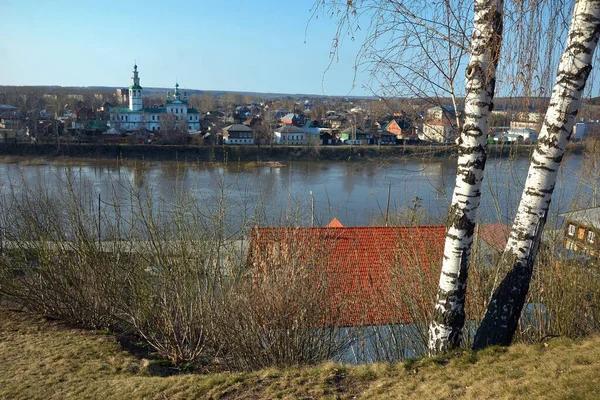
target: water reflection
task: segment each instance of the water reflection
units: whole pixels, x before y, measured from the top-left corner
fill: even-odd
[[[388,190],[391,184],[390,209],[392,213],[414,206],[416,198],[434,221],[442,222],[448,207],[455,179],[456,162],[452,159],[438,160],[416,160],[394,163],[376,162],[289,162],[285,166],[251,165],[239,163],[226,165],[136,164],[127,166],[99,164],[76,166],[3,164],[0,176],[0,188],[4,194],[12,184],[17,192],[24,186],[40,185],[51,191],[60,191],[67,180],[73,180],[81,192],[90,191],[106,200],[128,203],[132,190],[136,190],[155,200],[159,199],[174,207],[180,200],[195,201],[205,210],[214,209],[223,198],[227,198],[228,222],[235,225],[247,221],[254,212],[262,214],[263,222],[274,224],[293,223],[308,224],[310,219],[310,191],[315,199],[315,220],[320,224],[325,224],[335,216],[347,225],[364,225],[376,220],[382,221],[388,206]],[[481,219],[509,222],[513,217],[529,164],[528,157],[511,159],[490,159],[487,164],[480,215]],[[564,211],[574,200],[583,205],[591,196],[578,182],[581,157],[572,155],[565,158],[555,193],[554,209]]]

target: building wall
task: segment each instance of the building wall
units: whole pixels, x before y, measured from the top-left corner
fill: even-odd
[[[423,126],[423,135],[422,140],[433,142],[442,143],[449,143],[453,141],[455,136],[454,128],[448,125],[444,125],[430,124],[425,123]]]
[[[142,90],[140,89],[129,89],[129,106],[130,110],[134,111],[138,111],[142,110],[143,107],[142,102]]]
[[[249,145],[254,144],[253,132],[240,132],[234,131],[228,132],[227,130],[224,134],[224,138],[223,143],[226,144],[234,144],[232,145],[247,144]]]
[[[386,128],[386,130],[396,136],[396,138],[401,139],[403,139],[402,129],[399,126],[395,121],[392,121]]]
[[[276,144],[285,145],[304,145],[308,144],[305,133],[288,133],[274,132],[275,142]]]
[[[567,249],[584,254],[588,254],[592,256],[598,256],[600,247],[598,244],[598,232],[593,228],[577,222],[568,220],[565,225],[565,229],[564,233],[565,241],[564,247]]]
[[[541,122],[529,121],[511,121],[510,124],[510,128],[515,129],[523,129],[527,128],[539,131],[540,126]]]

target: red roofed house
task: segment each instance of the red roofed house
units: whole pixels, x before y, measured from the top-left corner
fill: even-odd
[[[493,266],[498,262],[505,248],[512,228],[500,222],[490,224],[476,225],[474,242],[476,245],[472,258],[476,262],[483,266]]]
[[[395,139],[402,140],[407,139],[411,139],[410,135],[405,131],[403,131],[403,130],[395,119],[393,119],[381,127],[382,133],[386,132],[393,135]]]
[[[253,228],[251,232],[247,261],[255,277],[261,278],[259,271],[293,263],[311,268],[328,289],[329,313],[324,318],[325,325],[351,327],[346,330],[354,335],[359,328],[362,341],[357,341],[342,360],[348,362],[366,362],[382,359],[389,359],[389,355],[378,354],[381,349],[381,344],[372,343],[373,338],[382,332],[376,333],[373,327],[387,327],[385,335],[399,334],[394,327],[404,329],[411,324],[410,335],[420,335],[413,322],[429,321],[429,316],[434,303],[442,260],[445,234],[445,226],[377,227],[345,227],[335,218],[327,227],[299,227],[295,228],[279,227]],[[406,353],[406,349],[390,351],[400,351],[409,356],[415,353]]]

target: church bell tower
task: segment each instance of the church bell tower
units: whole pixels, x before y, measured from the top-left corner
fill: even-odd
[[[137,65],[134,65],[134,69],[132,72],[131,85],[129,89],[129,107],[131,111],[141,111],[143,107],[142,100],[142,88],[139,83],[139,78],[137,69]]]

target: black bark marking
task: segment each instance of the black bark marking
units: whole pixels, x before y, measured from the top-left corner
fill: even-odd
[[[465,313],[464,308],[469,264],[468,261],[469,257],[466,249],[462,249],[462,256],[458,276],[455,274],[446,274],[457,280],[455,284],[456,289],[447,292],[438,287],[437,294],[437,303],[438,307],[434,308],[432,319],[437,324],[450,328],[450,333],[448,337],[447,342],[450,348],[454,348],[460,345],[462,338],[462,331],[465,319]],[[439,339],[436,343],[436,348],[441,348]]]
[[[474,231],[475,223],[468,218],[464,212],[463,212],[458,204],[455,204],[450,207],[449,214],[449,219],[447,223],[448,228],[452,227],[460,231],[465,231],[465,235],[468,237],[472,237]],[[451,236],[448,232],[446,236],[451,237]],[[456,240],[459,238],[455,237],[453,238]]]

